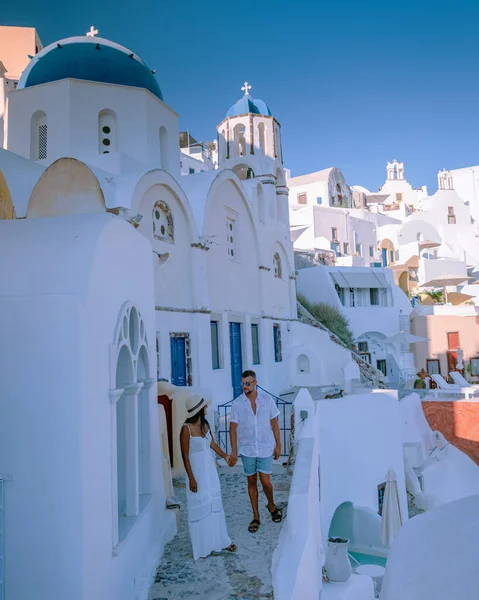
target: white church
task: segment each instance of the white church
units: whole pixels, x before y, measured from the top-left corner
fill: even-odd
[[[35,48],[21,70],[0,44],[0,124],[3,129],[3,147],[0,151],[0,416],[0,588],[9,600],[43,598],[81,600],[128,600],[144,598],[165,543],[176,533],[176,515],[167,509],[157,408],[156,381],[166,379],[175,385],[207,390],[215,405],[229,401],[240,393],[241,371],[253,367],[262,386],[276,394],[295,385],[345,385],[360,374],[350,352],[331,341],[327,333],[298,320],[293,246],[290,240],[288,194],[283,167],[280,124],[265,103],[252,97],[248,83],[243,86],[244,95],[228,110],[217,128],[217,168],[182,177],[177,113],[167,104],[156,76],[132,50],[98,36],[94,28],[85,36],[63,39],[42,49],[36,31],[2,27],[2,33]],[[11,52],[26,56],[25,47],[10,46]]]

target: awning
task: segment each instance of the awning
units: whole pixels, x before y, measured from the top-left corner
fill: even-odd
[[[387,288],[388,286],[385,275],[381,273],[376,273],[372,270],[363,272],[355,272],[341,271],[330,271],[330,274],[335,284],[342,288]]]

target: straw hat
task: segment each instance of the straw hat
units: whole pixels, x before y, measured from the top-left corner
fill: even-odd
[[[210,400],[207,400],[201,396],[197,394],[192,394],[186,401],[186,417],[191,418],[198,414],[202,409],[210,404]]]

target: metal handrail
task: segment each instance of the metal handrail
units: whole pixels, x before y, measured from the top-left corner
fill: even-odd
[[[257,388],[270,395],[275,401],[277,406],[280,411],[279,420],[282,445],[282,452],[281,456],[289,456],[289,447],[291,426],[287,422],[287,407],[294,403],[285,400],[275,395],[258,385]],[[235,399],[217,406],[217,411],[215,411],[215,426],[218,440],[218,444],[228,454],[229,437],[228,422],[231,406]],[[223,418],[223,423],[220,422]],[[221,425],[225,426],[222,429]]]

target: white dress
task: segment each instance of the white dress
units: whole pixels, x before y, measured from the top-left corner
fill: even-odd
[[[228,535],[222,501],[220,483],[215,462],[210,447],[212,439],[209,431],[205,437],[197,436],[192,436],[190,431],[189,459],[193,473],[197,483],[197,493],[192,493],[189,487],[189,479],[186,475],[188,524],[194,560],[207,556],[214,552],[219,552],[231,545],[231,540]]]

